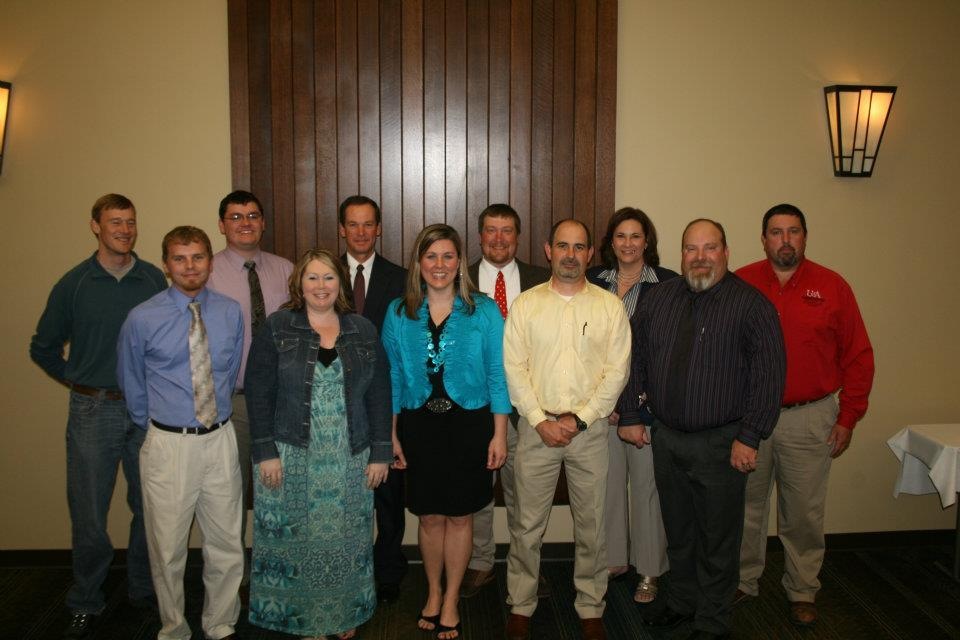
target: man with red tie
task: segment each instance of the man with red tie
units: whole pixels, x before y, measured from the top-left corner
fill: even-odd
[[[521,227],[520,218],[514,209],[506,204],[492,204],[481,213],[478,222],[482,258],[468,267],[469,274],[479,289],[494,299],[505,319],[510,305],[520,293],[549,279],[550,271],[545,268],[524,263],[515,259]],[[473,516],[473,549],[461,588],[461,597],[469,598],[494,579],[494,565],[495,543],[493,531],[494,501]],[[508,452],[506,461],[499,471],[509,524],[513,519],[514,501],[514,457],[517,441],[516,427],[518,418],[516,411],[510,417],[513,428],[508,428]],[[546,583],[541,579],[538,595],[542,597],[549,594]]]

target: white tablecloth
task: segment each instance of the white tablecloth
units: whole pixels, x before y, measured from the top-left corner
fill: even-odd
[[[895,497],[902,493],[919,494],[939,493],[943,508],[947,508],[956,502],[958,489],[960,489],[960,424],[935,424],[931,425],[912,425],[905,428],[886,442],[902,464],[894,491]]]

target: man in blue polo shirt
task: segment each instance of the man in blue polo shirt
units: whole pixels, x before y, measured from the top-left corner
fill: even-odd
[[[67,493],[72,529],[73,583],[65,598],[72,617],[63,637],[76,640],[89,637],[106,603],[102,587],[114,555],[106,524],[118,467],[120,463],[127,483],[127,502],[133,514],[127,553],[128,595],[132,604],[139,607],[156,607],[144,533],[139,472],[139,452],[145,435],[129,420],[116,377],[116,343],[120,327],[131,309],[167,287],[162,271],[137,257],[133,250],[137,236],[136,211],[132,202],[121,194],[106,194],[93,203],[90,227],[98,241],[98,251],[64,275],[52,290],[30,345],[30,357],[48,374],[71,389],[66,438],[67,456]],[[64,358],[64,345],[70,343],[69,355]]]
[[[202,619],[203,632],[209,640],[236,638],[234,630],[240,611],[238,592],[243,572],[241,480],[234,427],[230,421],[231,401],[243,351],[243,317],[239,303],[206,287],[211,269],[212,250],[208,236],[197,227],[176,227],[163,239],[163,260],[173,286],[133,309],[120,331],[118,346],[118,376],[132,420],[147,432],[140,457],[147,542],[162,624],[157,640],[188,640],[192,633],[184,617],[183,579],[190,527],[194,516],[203,535],[203,579],[206,589]]]

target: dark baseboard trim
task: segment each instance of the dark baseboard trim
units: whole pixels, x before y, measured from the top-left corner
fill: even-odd
[[[842,550],[892,547],[953,546],[957,533],[951,529],[927,530],[826,534],[826,550]],[[43,549],[39,550],[0,550],[0,567],[71,567],[71,552],[67,549]],[[572,542],[558,543],[545,543],[542,548],[542,559],[547,560],[569,560],[573,558],[574,546]],[[420,553],[417,545],[406,545],[403,552],[411,562],[421,562]],[[188,554],[188,564],[198,564],[202,562],[200,549],[191,549]],[[768,550],[782,551],[782,545],[777,537],[771,535],[768,539]],[[508,545],[499,543],[496,547],[496,559],[503,560],[507,557]],[[117,549],[114,564],[121,565],[125,564],[126,549]]]

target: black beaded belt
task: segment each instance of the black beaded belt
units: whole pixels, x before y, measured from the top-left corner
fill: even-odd
[[[815,399],[786,404],[782,405],[783,410],[795,408],[814,403],[821,401],[832,395],[829,393],[821,397]]]
[[[151,420],[151,423],[157,428],[164,431],[175,433],[199,435],[205,435],[217,430],[229,420],[225,420],[214,424],[209,427],[183,427],[167,425]]]
[[[446,398],[431,398],[423,405],[430,411],[437,414],[445,413],[453,407],[452,401]]]
[[[71,382],[70,387],[72,390],[84,395],[92,397],[98,397],[102,394],[108,400],[118,401],[123,399],[123,395],[120,390],[91,387]]]

